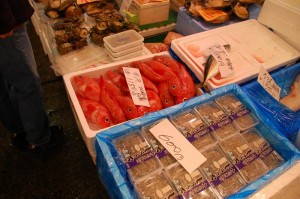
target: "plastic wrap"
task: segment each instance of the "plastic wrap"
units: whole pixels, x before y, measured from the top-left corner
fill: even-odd
[[[264,121],[270,125],[273,129],[285,136],[292,141],[296,140],[298,132],[300,128],[300,110],[295,112],[291,110],[284,105],[277,101],[270,95],[267,92],[257,81],[244,85],[242,88],[253,101],[256,106],[258,107],[258,111]],[[283,69],[276,72],[271,75],[276,83],[281,88],[280,99],[285,96],[289,94],[291,86],[296,76],[300,74],[300,63],[291,66]]]
[[[98,172],[98,176],[105,186],[110,197],[118,199],[124,198],[129,199],[138,197],[129,179],[129,177],[124,164],[119,156],[114,146],[112,141],[116,138],[133,131],[141,129],[144,126],[164,118],[169,118],[178,113],[201,104],[215,99],[226,94],[231,93],[235,94],[255,116],[259,119],[259,123],[256,127],[257,130],[263,133],[264,138],[269,142],[285,161],[282,165],[271,171],[254,182],[248,185],[238,192],[228,197],[231,198],[244,198],[249,196],[277,177],[297,162],[300,158],[300,153],[296,148],[286,137],[279,134],[272,130],[263,119],[260,112],[255,105],[239,86],[235,84],[232,84],[212,91],[211,94],[205,94],[191,99],[185,102],[160,111],[151,113],[137,119],[129,121],[101,132],[96,135],[96,141],[95,145],[97,154],[96,163]]]

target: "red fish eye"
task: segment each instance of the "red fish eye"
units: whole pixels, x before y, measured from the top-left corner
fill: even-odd
[[[169,100],[168,102],[168,99],[165,99],[165,104],[168,104]]]
[[[176,85],[172,85],[172,89],[176,89]]]
[[[131,112],[132,109],[130,108],[128,108],[128,112]]]
[[[105,118],[105,122],[109,123],[109,118]]]
[[[186,101],[187,99],[188,98],[183,98],[183,101]]]

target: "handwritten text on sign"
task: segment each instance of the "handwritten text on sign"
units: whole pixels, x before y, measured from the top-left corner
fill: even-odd
[[[166,149],[187,171],[189,173],[191,173],[197,168],[204,162],[206,161],[206,158],[187,140],[176,128],[168,119],[164,119],[156,125],[154,127],[150,128],[150,131],[156,138]]]
[[[265,68],[261,66],[261,68],[258,77],[257,81],[259,82],[266,91],[278,101],[280,97],[280,94],[281,88],[278,86],[270,75]]]
[[[223,45],[217,44],[213,45],[208,48],[209,55],[210,53],[216,60],[218,64],[220,74],[222,78],[228,77],[233,75],[234,71],[233,65],[228,54],[227,54],[226,50]]]
[[[144,85],[139,69],[135,68],[125,67],[123,67],[124,74],[130,91],[131,96],[135,105],[140,105],[150,107],[149,101],[148,100],[146,91]]]

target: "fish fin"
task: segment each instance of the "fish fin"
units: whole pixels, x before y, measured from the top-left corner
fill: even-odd
[[[211,92],[206,82],[203,82],[199,84],[200,89],[201,88],[204,88],[205,91],[210,94]]]

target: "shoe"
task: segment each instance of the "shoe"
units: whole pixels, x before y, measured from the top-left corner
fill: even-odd
[[[56,126],[51,126],[50,129],[51,133],[49,141],[46,143],[41,145],[37,145],[29,144],[28,146],[28,152],[34,155],[50,155],[50,153],[55,152],[55,150],[59,148],[63,142],[64,138],[63,127],[60,125],[54,125]]]
[[[24,133],[14,133],[11,138],[11,142],[13,146],[14,145],[18,150],[23,151],[27,151],[29,143],[28,142],[26,139],[26,134]]]

